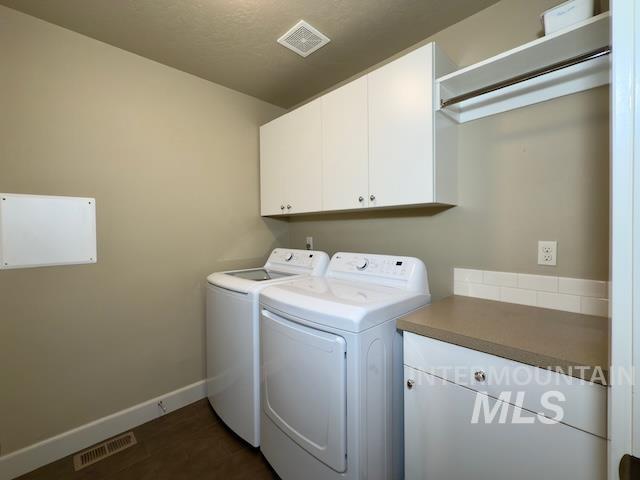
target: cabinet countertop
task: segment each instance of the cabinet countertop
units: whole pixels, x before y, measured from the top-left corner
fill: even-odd
[[[399,319],[397,323],[398,329],[541,368],[556,370],[571,376],[599,383],[608,383],[609,333],[609,319],[601,317],[461,296],[451,296],[415,311]]]

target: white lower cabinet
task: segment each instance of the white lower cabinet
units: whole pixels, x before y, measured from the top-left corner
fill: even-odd
[[[502,387],[502,392],[511,392],[511,397],[499,399],[500,393],[480,385],[460,385],[453,379],[447,380],[407,365],[407,349],[405,332],[404,400],[405,442],[405,479],[410,480],[564,480],[568,479],[601,480],[606,479],[606,440],[601,436],[589,433],[570,424],[575,416],[569,415],[559,422],[551,422],[549,417],[542,417],[527,408],[526,396],[537,391],[525,385],[510,385]],[[434,363],[432,367],[444,370],[449,366],[427,352],[431,339],[408,334],[414,344],[409,347],[411,358],[416,359],[416,337],[424,340],[423,351]],[[486,354],[450,345],[454,349],[466,350],[479,354],[479,364],[472,359],[468,366],[472,374],[479,366],[488,367]],[[606,408],[589,398],[585,398],[585,404],[593,405],[592,417],[606,417]],[[551,396],[551,404],[570,410],[579,406],[578,398],[565,403]],[[462,373],[460,383],[466,383],[467,374]],[[592,396],[594,392],[585,389],[585,397]],[[518,392],[522,392],[521,401],[517,401]],[[556,390],[552,384],[547,391]],[[504,375],[507,379],[511,373],[507,371]]]

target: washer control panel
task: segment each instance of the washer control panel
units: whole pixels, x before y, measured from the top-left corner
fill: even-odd
[[[326,253],[318,251],[291,249],[284,249],[278,248],[273,250],[267,262],[266,267],[276,269],[284,267],[290,267],[296,269],[301,269],[311,271],[315,274],[323,274],[328,263],[328,257]]]

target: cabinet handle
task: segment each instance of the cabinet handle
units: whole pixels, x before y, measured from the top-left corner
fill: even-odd
[[[415,383],[416,382],[412,379],[408,379],[406,383],[408,389],[410,390],[414,387]]]
[[[284,210],[285,208],[284,204],[283,204],[280,206],[281,210]]]
[[[370,201],[374,201],[376,197],[374,196],[376,195],[370,195]]]
[[[363,202],[364,201],[364,197],[363,196],[359,196],[358,199],[359,202]]]
[[[289,210],[293,207],[289,204],[288,203],[286,208]]]
[[[482,382],[486,381],[486,373],[483,371],[476,371],[474,374],[475,381]]]

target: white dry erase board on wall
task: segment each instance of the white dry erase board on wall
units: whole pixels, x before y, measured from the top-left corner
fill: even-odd
[[[0,193],[0,269],[8,269],[93,263],[97,262],[95,198],[9,194]]]

